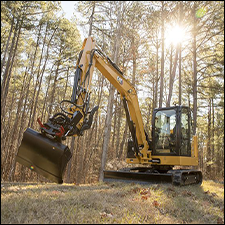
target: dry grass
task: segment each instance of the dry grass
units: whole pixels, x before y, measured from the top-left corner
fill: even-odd
[[[177,187],[167,184],[154,185],[129,184],[117,182],[113,183],[102,183],[78,186],[71,184],[65,184],[61,185],[53,184],[11,183],[2,183],[1,192],[1,223],[4,224],[33,224],[64,224],[88,223],[92,224],[113,223],[125,224],[144,223],[171,224],[190,223],[199,224],[224,223],[224,185],[209,181],[204,181],[201,187],[197,186]]]

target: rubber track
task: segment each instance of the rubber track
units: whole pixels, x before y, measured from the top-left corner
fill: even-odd
[[[195,170],[171,170],[166,173],[160,173],[138,172],[120,171],[104,170],[104,182],[111,181],[131,182],[138,183],[167,183],[171,183],[174,185],[182,186],[194,184],[199,184],[199,186],[202,182],[202,176],[201,171]]]

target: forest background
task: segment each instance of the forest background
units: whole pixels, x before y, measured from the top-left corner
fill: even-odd
[[[213,179],[217,181],[223,181],[224,173],[224,1],[218,1],[77,1],[74,5],[74,14],[69,21],[62,15],[61,1],[1,1],[1,181],[45,181],[45,179],[21,165],[15,162],[15,157],[21,142],[24,130],[29,127],[39,131],[38,118],[45,122],[50,116],[59,111],[59,104],[61,100],[71,98],[76,61],[82,45],[81,28],[86,37],[92,35],[99,47],[120,67],[125,77],[130,80],[137,90],[141,110],[146,130],[151,135],[151,120],[153,109],[159,107],[180,104],[189,106],[193,113],[193,133],[198,134],[199,166],[205,179]],[[92,106],[99,105],[99,110],[95,115],[92,127],[81,137],[68,138],[66,143],[70,148],[73,156],[68,165],[64,181],[70,183],[91,183],[99,180],[103,168],[117,169],[125,166],[127,143],[129,132],[122,103],[118,94],[106,79],[96,70],[93,78],[91,100]],[[183,36],[180,40],[174,27],[183,32]]]

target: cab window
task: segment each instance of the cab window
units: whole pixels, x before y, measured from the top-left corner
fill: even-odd
[[[186,108],[182,108],[181,115],[181,135],[180,142],[181,140],[180,147],[180,155],[185,156],[190,156],[191,154],[190,134],[190,122],[189,115],[190,117],[189,110]]]
[[[176,117],[176,110],[174,109],[171,109],[167,110],[162,110],[157,112],[155,118],[155,148],[156,154],[176,154],[176,140],[177,136],[176,125],[177,118]]]

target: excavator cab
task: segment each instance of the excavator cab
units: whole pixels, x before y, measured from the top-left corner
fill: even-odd
[[[179,156],[191,156],[191,117],[191,113],[189,107],[181,106],[176,106],[172,107],[155,109],[153,115],[152,132],[152,136],[153,148],[152,155]]]
[[[191,111],[189,107],[183,106],[174,106],[170,107],[154,109],[152,120],[152,140],[149,139],[147,133],[146,136],[151,154],[147,155],[147,159],[143,159],[145,160],[142,166],[127,168],[122,169],[118,171],[104,171],[105,181],[116,180],[131,180],[129,181],[137,180],[143,182],[169,182],[175,185],[184,185],[197,184],[201,185],[202,181],[202,175],[201,171],[194,169],[184,169],[184,167],[191,166],[198,166],[197,136],[192,136],[192,128]],[[134,148],[135,150],[134,140],[128,141],[127,163],[134,164],[139,163],[135,154]],[[180,168],[174,169],[173,166],[179,166]]]

